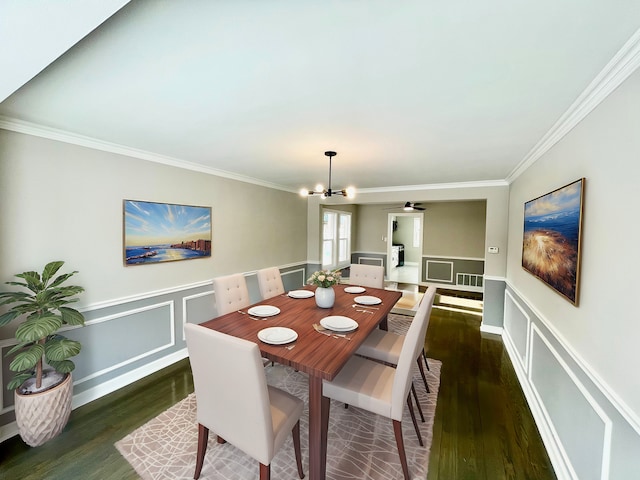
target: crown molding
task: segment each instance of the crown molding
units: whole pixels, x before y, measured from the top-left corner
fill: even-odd
[[[507,177],[506,181],[510,184],[528,168],[548,151],[566,135],[635,71],[640,65],[640,28],[630,38],[576,100]]]
[[[358,188],[356,194],[396,192],[403,192],[429,190],[460,189],[475,188],[498,187],[508,186],[510,184],[505,180],[487,180],[485,181],[477,181],[465,182],[432,184],[412,185],[368,188]]]
[[[151,152],[104,141],[90,137],[71,133],[62,130],[44,126],[0,115],[0,129],[31,135],[111,153],[122,155],[166,165],[216,176],[292,193],[298,193],[298,191],[289,187],[234,173],[209,167],[172,157],[161,155]]]

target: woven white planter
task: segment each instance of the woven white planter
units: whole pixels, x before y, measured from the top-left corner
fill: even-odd
[[[65,380],[60,384],[49,390],[34,394],[22,395],[15,391],[14,396],[16,420],[20,435],[24,442],[33,447],[39,446],[58,435],[65,427],[70,416],[72,396],[72,385],[71,374],[68,374]]]

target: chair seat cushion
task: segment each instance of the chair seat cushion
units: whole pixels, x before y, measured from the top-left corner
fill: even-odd
[[[345,365],[333,381],[323,381],[323,395],[352,406],[359,407],[391,419],[391,409],[392,390],[395,374],[395,369],[377,362],[354,355]]]
[[[364,341],[356,352],[356,354],[394,365],[398,364],[401,350],[404,342],[405,336],[381,330],[374,330]]]
[[[275,387],[268,385],[268,389],[274,437],[274,451],[277,451],[282,445],[299,419],[303,411],[304,402],[297,397]]]

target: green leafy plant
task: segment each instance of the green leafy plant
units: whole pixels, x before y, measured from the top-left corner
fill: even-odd
[[[18,327],[15,333],[18,343],[6,355],[17,353],[8,368],[17,373],[6,387],[11,390],[18,388],[28,379],[36,375],[36,389],[41,389],[44,358],[49,366],[61,373],[68,373],[74,370],[75,365],[70,359],[81,351],[81,343],[71,340],[56,332],[64,325],[77,326],[84,326],[84,316],[77,310],[66,306],[78,300],[74,296],[84,291],[82,286],[62,286],[76,271],[54,277],[65,262],[55,260],[45,266],[41,275],[37,272],[29,271],[14,276],[25,281],[12,281],[5,284],[24,288],[29,291],[16,291],[0,292],[0,305],[11,305],[10,310],[0,316],[0,327],[8,324],[18,317],[26,315],[25,319]]]

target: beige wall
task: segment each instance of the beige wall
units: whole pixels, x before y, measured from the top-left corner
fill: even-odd
[[[435,202],[422,205],[426,207],[424,223],[423,252],[427,255],[478,258],[485,258],[486,214],[486,201],[461,201],[459,202]]]
[[[423,255],[429,255],[459,257],[484,258],[486,231],[486,204],[485,200],[474,201],[423,202],[424,211],[423,240]],[[388,215],[396,210],[388,210],[398,204],[371,204],[360,205],[357,225],[358,229],[358,241],[353,251],[387,253],[387,242],[383,241],[383,237],[387,237]]]
[[[637,352],[640,332],[637,310],[638,239],[640,235],[635,206],[640,172],[640,70],[635,73],[557,144],[513,182],[510,195],[509,226],[508,282],[532,305],[577,356],[640,418],[640,376],[631,373],[627,366],[639,364]],[[581,178],[586,178],[582,240],[582,266],[580,278],[579,306],[575,307],[521,267],[524,202]]]
[[[414,190],[387,192],[377,192],[359,191],[355,201],[359,204],[358,217],[358,241],[354,251],[362,251],[386,253],[386,244],[381,238],[387,235],[386,216],[389,210],[383,211],[383,208],[405,203],[407,200],[426,203],[441,202],[485,202],[485,220],[484,245],[499,247],[499,253],[489,255],[479,254],[478,247],[479,243],[473,246],[474,257],[485,259],[485,276],[503,279],[506,272],[507,244],[507,231],[509,187],[505,182],[494,182],[493,184],[468,186],[434,186],[422,188],[418,187]],[[314,207],[310,207],[310,215],[319,215]],[[328,203],[338,203],[344,199],[331,199]],[[428,235],[428,225],[425,219],[425,235]]]
[[[123,297],[209,280],[215,276],[265,267],[306,261],[307,236],[307,201],[295,194],[210,175],[36,137],[0,130],[0,253],[0,281],[7,281],[16,273],[39,268],[51,260],[64,260],[69,267],[80,272],[74,279],[86,288],[81,304],[111,301]],[[131,199],[212,207],[212,258],[139,266],[124,267],[122,247],[122,199]]]

